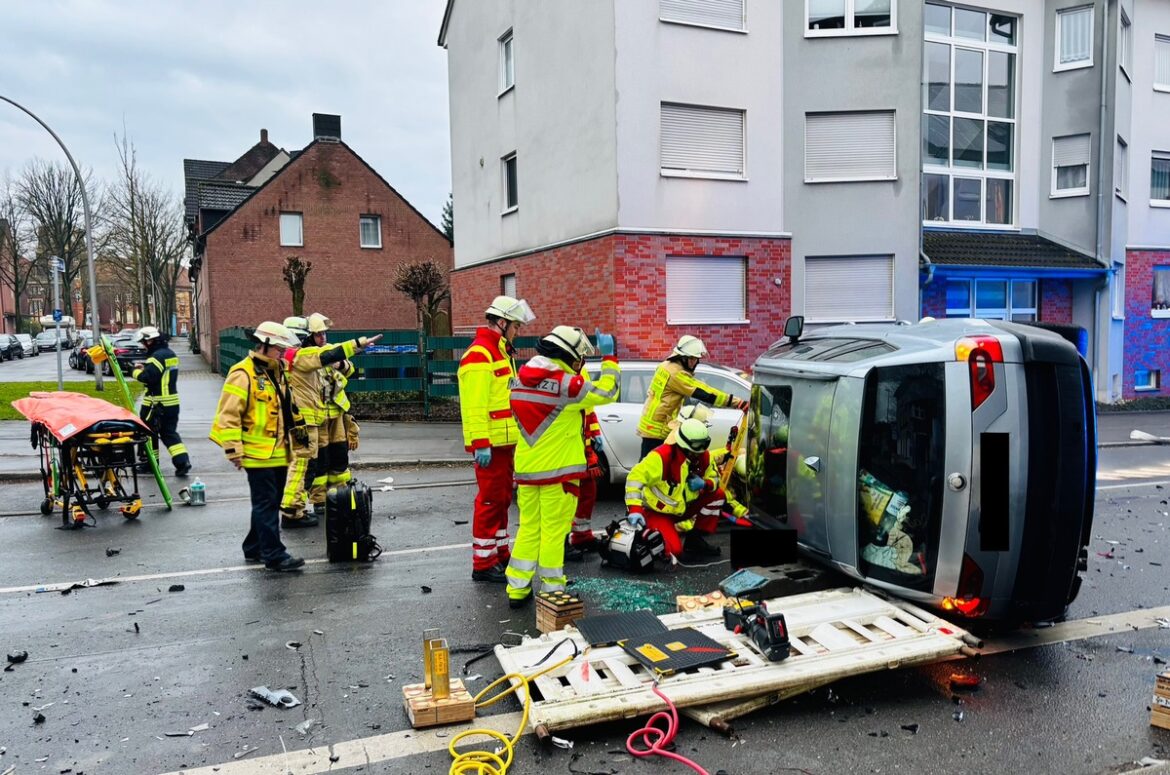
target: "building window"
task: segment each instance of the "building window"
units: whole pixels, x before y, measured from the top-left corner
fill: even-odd
[[[502,184],[504,208],[503,213],[505,214],[515,211],[518,207],[518,190],[516,153],[514,152],[502,158]]]
[[[500,280],[500,294],[514,298],[517,298],[517,292],[516,275],[513,273],[501,275]]]
[[[1112,303],[1112,318],[1115,320],[1123,320],[1125,309],[1125,265],[1114,261],[1111,281]]]
[[[661,175],[745,180],[745,160],[744,138],[745,112],[741,110],[670,103],[662,103],[660,121],[661,142],[660,153]]]
[[[303,245],[303,215],[300,213],[281,213],[279,222],[280,238],[280,245],[298,247]]]
[[[1056,18],[1056,46],[1054,71],[1059,71],[1092,66],[1093,20],[1093,6],[1082,7],[1057,11]]]
[[[504,35],[499,38],[499,91],[501,95],[514,87],[513,33],[510,28]]]
[[[931,223],[1004,226],[1014,224],[1014,187],[1016,128],[1016,17],[927,3],[925,7],[925,35],[923,89],[923,221]]]
[[[738,31],[745,31],[745,17],[744,0],[659,0],[659,17],[661,21],[697,26]]]
[[[1157,391],[1160,387],[1160,370],[1142,369],[1135,370],[1135,383],[1134,387],[1135,391]]]
[[[1118,58],[1119,66],[1127,79],[1131,79],[1132,67],[1132,27],[1130,19],[1124,9],[1120,9],[1120,22],[1118,52]]]
[[[746,259],[742,257],[686,256],[668,256],[666,260],[667,324],[705,323],[709,324],[746,323]]]
[[[382,248],[380,216],[360,216],[359,221],[360,247],[365,248]]]
[[[805,257],[805,317],[810,322],[888,321],[894,318],[894,263],[892,255],[869,255],[865,256],[839,256]]]
[[[1152,273],[1152,290],[1151,309],[1156,313],[1162,312],[1167,314],[1155,314],[1156,317],[1165,317],[1170,316],[1170,267],[1154,267]]]
[[[1170,152],[1154,151],[1151,160],[1151,191],[1150,195],[1151,205],[1161,207],[1170,207]]]
[[[1082,134],[1054,138],[1052,156],[1053,160],[1051,196],[1081,196],[1090,194],[1089,181],[1089,167],[1091,151],[1091,138],[1089,134]]]
[[[1114,173],[1115,194],[1124,200],[1128,198],[1128,145],[1124,138],[1118,136],[1114,164],[1115,168]]]
[[[806,36],[837,35],[887,34],[896,32],[896,0],[806,0]]]
[[[1170,36],[1155,35],[1155,63],[1153,88],[1158,91],[1170,91]]]
[[[830,113],[810,113],[806,115],[805,140],[805,182],[897,180],[895,115],[894,111]]]
[[[1010,320],[1020,322],[1029,322],[1038,320],[1037,298],[1038,294],[1037,280],[982,279],[951,279],[947,280],[946,296],[948,317]]]

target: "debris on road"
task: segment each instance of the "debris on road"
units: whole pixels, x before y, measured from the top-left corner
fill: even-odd
[[[83,581],[77,582],[67,582],[56,584],[45,585],[37,588],[36,593],[44,593],[56,591],[63,595],[69,595],[73,590],[100,586],[115,585],[118,581],[111,579],[96,579],[88,578]]]
[[[250,690],[251,696],[261,699],[276,707],[283,708],[291,708],[301,704],[299,700],[287,690],[271,690],[265,686],[259,686]]]
[[[243,749],[233,754],[233,759],[237,759],[237,760],[258,750],[258,747],[249,746],[245,745]]]
[[[553,745],[559,748],[568,750],[573,748],[574,742],[570,740],[555,736],[551,736],[551,741]]]
[[[210,727],[209,723],[203,723],[193,727],[188,730],[192,733],[198,732],[207,731]]]
[[[174,593],[179,592],[185,591],[185,585],[181,584],[173,584],[168,588],[168,592]]]
[[[313,633],[319,636],[323,636],[324,632],[323,631],[318,629],[319,630],[314,630]]]
[[[919,730],[920,726],[918,723],[907,724],[901,725],[901,729],[909,732],[912,734],[917,734]]]
[[[42,712],[36,712],[33,717],[33,724],[41,724],[45,722],[46,718]]]
[[[429,594],[433,591],[431,587],[426,585],[419,585],[421,586],[421,590],[423,594]]]
[[[952,673],[949,679],[951,691],[973,691],[979,688],[983,680],[977,676],[959,673]]]
[[[294,650],[298,650],[303,645],[297,641],[290,641],[285,644],[287,649]]]
[[[12,664],[17,664],[25,662],[28,657],[28,652],[24,650],[19,650],[8,654],[7,655],[7,661]]]
[[[105,553],[107,557],[112,557],[120,554],[121,550],[120,548],[110,547],[105,549]]]
[[[306,736],[312,727],[317,723],[317,719],[309,718],[300,724],[296,725],[295,730],[302,736]]]

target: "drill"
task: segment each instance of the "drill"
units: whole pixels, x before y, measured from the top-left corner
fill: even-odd
[[[724,625],[730,631],[747,635],[770,661],[778,662],[789,657],[790,645],[785,619],[782,613],[769,613],[765,602],[745,606],[737,599],[735,607],[724,607]]]

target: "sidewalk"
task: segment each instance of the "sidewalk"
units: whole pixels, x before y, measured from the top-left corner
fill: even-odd
[[[350,455],[354,469],[378,469],[414,465],[471,464],[471,457],[464,451],[460,424],[445,422],[361,422],[361,447]],[[185,340],[177,339],[171,343],[180,359],[182,369],[179,383],[182,405],[179,431],[191,453],[194,466],[193,475],[214,471],[230,472],[230,467],[219,448],[206,439],[223,382],[218,374],[213,373],[199,356],[190,353]],[[38,455],[29,442],[29,424],[22,421],[0,422],[0,481],[19,481],[39,478]],[[1170,437],[1170,412],[1118,412],[1101,414],[1098,418],[1098,443],[1100,447],[1139,446],[1146,443],[1129,440],[1130,430],[1139,429],[1158,436]],[[171,468],[168,460],[163,466],[164,473],[169,475]]]

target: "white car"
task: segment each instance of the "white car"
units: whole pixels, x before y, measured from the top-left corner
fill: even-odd
[[[32,357],[39,355],[39,350],[30,334],[16,334],[15,337],[20,342],[23,347],[23,352],[24,356]]]
[[[640,461],[641,437],[637,435],[637,429],[649,385],[660,362],[648,360],[621,360],[621,387],[618,401],[598,407],[596,411],[602,433],[603,447],[600,455],[604,481],[617,485],[622,484],[631,469]],[[700,363],[695,373],[696,378],[713,388],[740,398],[750,398],[752,385],[749,374],[716,364]],[[744,413],[730,408],[713,409],[710,421],[711,446],[713,450],[722,448],[726,443],[729,429],[740,422]],[[592,379],[596,379],[600,374],[598,362],[591,362],[586,365]]]

